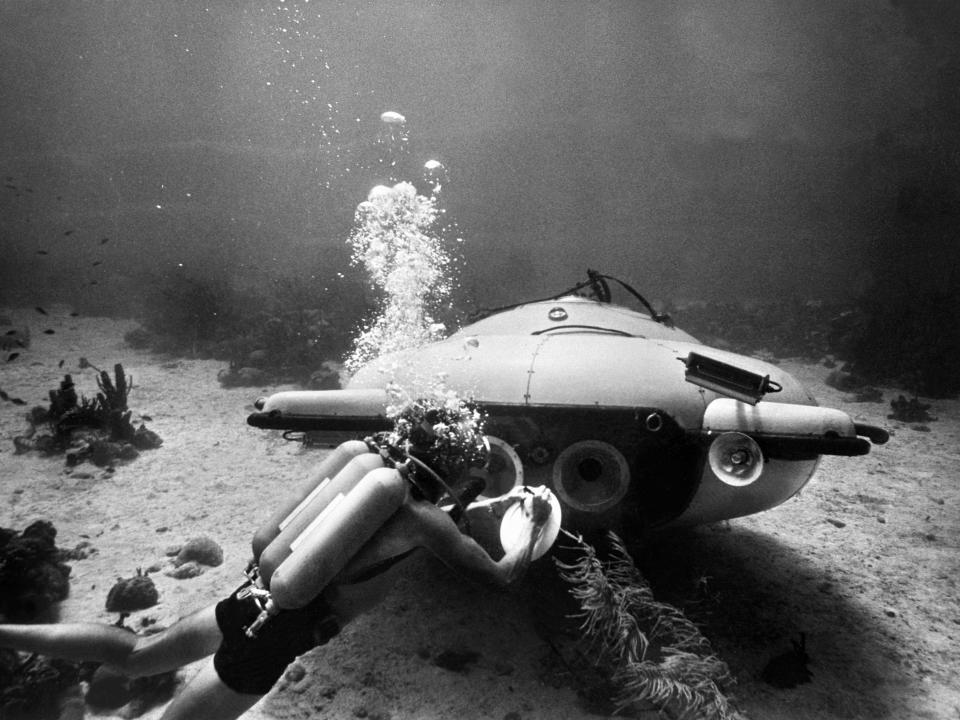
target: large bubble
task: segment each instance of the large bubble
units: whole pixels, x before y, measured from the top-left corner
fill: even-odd
[[[387,171],[392,182],[399,181],[402,172],[401,167],[404,159],[409,151],[409,133],[406,127],[406,117],[395,111],[384,111],[380,117],[381,121],[377,136],[377,143],[379,150],[378,165]]]
[[[435,195],[439,193],[447,181],[447,172],[445,166],[437,160],[431,159],[424,164],[423,173],[424,179],[431,188],[432,193]]]
[[[381,114],[380,118],[382,122],[393,125],[401,125],[405,124],[406,120],[405,116],[395,111],[386,111]]]

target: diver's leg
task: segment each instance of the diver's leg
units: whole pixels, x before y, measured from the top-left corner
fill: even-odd
[[[91,661],[115,663],[127,656],[135,649],[137,636],[119,627],[97,623],[64,623],[52,624],[0,625],[0,646],[26,652],[36,653],[73,661]]]
[[[215,652],[221,640],[213,606],[187,616],[161,632],[148,636],[138,635],[117,626],[94,623],[75,623],[28,625],[0,625],[0,646],[28,652],[34,652],[73,661],[95,661],[104,663],[127,675],[136,676],[150,675],[171,670]]]
[[[123,673],[138,677],[157,674],[178,668],[213,654],[222,642],[222,636],[216,620],[215,605],[211,605],[182,618],[161,632],[151,635],[137,636],[138,640],[132,653],[127,657],[123,666],[115,666]]]
[[[258,701],[263,695],[239,693],[226,686],[217,674],[211,658],[166,708],[161,720],[233,720],[241,715]]]

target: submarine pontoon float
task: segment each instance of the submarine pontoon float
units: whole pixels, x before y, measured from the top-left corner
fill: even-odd
[[[377,358],[357,371],[342,390],[280,392],[257,400],[248,424],[260,428],[359,437],[393,427],[386,415],[388,381],[407,388],[430,387],[441,376],[448,387],[476,404],[483,414],[491,452],[487,468],[474,471],[486,481],[485,497],[497,496],[520,484],[548,486],[560,500],[567,529],[595,529],[626,521],[648,529],[701,524],[753,514],[779,505],[796,494],[812,477],[822,455],[858,456],[889,439],[884,429],[855,422],[843,411],[821,407],[798,381],[775,364],[704,345],[657,312],[628,284],[590,270],[586,281],[555,297],[498,309],[435,343]],[[619,283],[643,306],[645,313],[612,303],[609,280]]]

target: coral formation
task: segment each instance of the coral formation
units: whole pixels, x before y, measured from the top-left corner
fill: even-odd
[[[196,577],[204,573],[204,567],[196,561],[191,560],[175,567],[164,574],[175,579],[188,579]]]
[[[228,366],[217,375],[223,387],[245,386],[284,382],[306,384],[328,362],[338,360],[348,348],[355,326],[370,305],[360,284],[343,277],[326,278],[328,272],[318,271],[310,275],[310,281],[289,277],[235,287],[213,278],[182,276],[155,278],[145,284],[154,291],[144,304],[140,327],[128,333],[125,338],[130,345],[155,351],[193,357],[207,357],[228,361]]]
[[[909,423],[920,423],[934,421],[938,418],[929,415],[928,411],[932,405],[919,402],[918,398],[907,399],[903,394],[896,399],[890,401],[892,412],[887,418]]]
[[[20,532],[0,527],[0,614],[11,621],[27,622],[34,621],[49,610],[54,603],[61,601],[68,596],[70,567],[62,562],[62,552],[55,546],[56,528],[48,521],[38,520]]]
[[[838,347],[845,347],[851,310],[848,305],[785,299],[780,301],[763,303],[729,302],[691,303],[677,307],[669,306],[668,311],[677,325],[709,345],[747,354],[815,359],[838,354]]]
[[[178,567],[192,561],[206,566],[215,567],[223,563],[223,552],[221,546],[209,537],[202,536],[188,540],[180,549],[174,559],[174,564]]]
[[[70,689],[76,689],[81,675],[81,665],[73,662],[45,658],[35,654],[25,656],[11,650],[1,649],[0,654],[0,716],[6,720],[56,720],[61,717],[61,707],[64,696]]]
[[[128,409],[128,393],[133,386],[124,371],[120,363],[114,365],[114,379],[105,371],[98,371],[97,380],[99,391],[93,399],[78,395],[71,375],[65,375],[58,389],[49,391],[50,408],[36,406],[26,415],[31,428],[28,435],[15,438],[14,442],[18,452],[34,450],[47,454],[65,454],[67,464],[73,466],[88,459],[99,467],[108,467],[121,460],[131,460],[138,456],[140,450],[159,447],[163,441],[142,422],[136,428],[131,420],[133,412]],[[94,367],[81,357],[81,368]]]
[[[860,326],[845,354],[854,370],[874,382],[892,382],[912,393],[937,398],[952,396],[960,392],[960,373],[956,359],[960,353],[960,324],[956,321],[960,308],[960,295],[949,295],[931,290],[921,290],[906,295],[878,298],[863,305]]]
[[[148,608],[156,604],[159,599],[159,594],[152,579],[138,568],[135,575],[124,579],[120,577],[108,593],[105,605],[107,612],[128,613]]]
[[[960,373],[955,359],[960,353],[960,326],[954,321],[960,309],[960,298],[929,290],[891,300],[869,295],[846,302],[832,302],[789,300],[757,303],[734,302],[694,303],[668,309],[679,326],[707,344],[747,354],[814,359],[826,358],[831,366],[841,357],[847,362],[843,370],[860,379],[863,384],[893,384],[930,397],[950,397],[960,391]]]

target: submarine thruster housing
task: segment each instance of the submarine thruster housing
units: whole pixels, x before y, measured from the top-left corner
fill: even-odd
[[[485,496],[501,495],[516,484],[547,485],[559,496],[566,528],[588,530],[627,522],[649,528],[701,524],[760,512],[788,500],[810,480],[822,455],[862,455],[888,438],[883,429],[856,423],[842,411],[819,407],[809,391],[780,367],[754,358],[706,346],[659,314],[634,290],[620,282],[648,311],[642,312],[611,303],[607,277],[591,271],[587,280],[561,295],[501,309],[437,342],[378,358],[361,368],[342,390],[281,392],[258,400],[248,423],[261,428],[360,435],[390,428],[385,387],[389,380],[405,388],[431,387],[438,378],[482,409],[492,452],[486,469],[474,471],[486,480]]]

